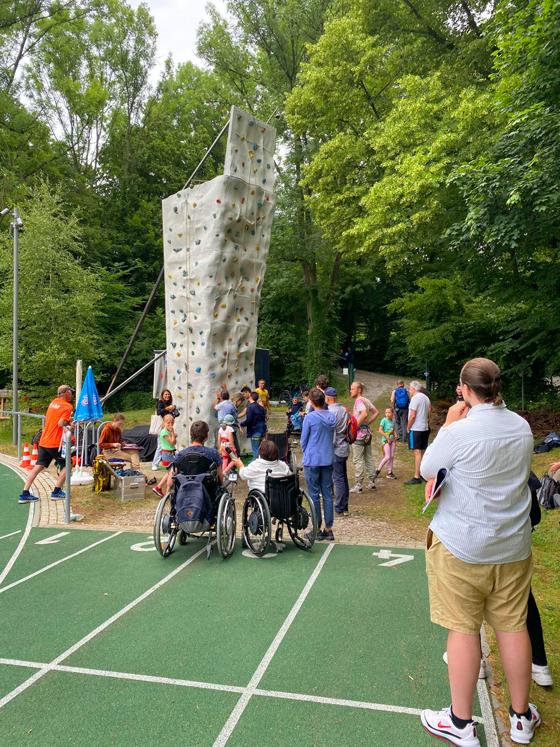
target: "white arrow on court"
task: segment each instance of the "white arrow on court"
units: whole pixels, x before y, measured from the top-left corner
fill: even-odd
[[[50,536],[46,538],[35,543],[37,545],[42,545],[55,544],[59,542],[61,538],[69,534],[69,532],[61,532]]]
[[[391,550],[383,549],[377,552],[373,552],[372,555],[384,560],[388,560],[388,562],[378,564],[379,566],[390,567],[396,566],[410,561],[415,559],[413,555],[393,553]],[[391,558],[395,558],[392,561]]]

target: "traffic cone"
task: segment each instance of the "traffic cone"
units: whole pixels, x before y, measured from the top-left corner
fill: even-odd
[[[30,453],[29,444],[26,442],[24,445],[24,449],[21,463],[20,464],[20,468],[27,469],[31,469],[31,457]]]
[[[29,468],[31,469],[35,467],[37,463],[38,459],[38,446],[35,442],[35,444],[33,444],[33,448],[31,458],[31,463]]]

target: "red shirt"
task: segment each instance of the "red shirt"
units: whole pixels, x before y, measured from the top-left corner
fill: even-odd
[[[62,397],[56,397],[50,404],[47,410],[45,423],[41,437],[38,445],[47,448],[60,448],[63,430],[59,425],[60,419],[70,421],[73,410],[72,404],[68,402]]]

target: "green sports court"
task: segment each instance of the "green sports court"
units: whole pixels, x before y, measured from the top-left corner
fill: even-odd
[[[418,747],[435,743],[419,724],[420,709],[448,706],[449,696],[444,662],[445,632],[430,623],[423,551],[406,548],[317,544],[308,554],[287,543],[283,553],[260,559],[242,553],[240,545],[226,562],[215,553],[207,561],[204,540],[191,540],[166,559],[159,557],[149,535],[124,532],[31,528],[31,507],[16,504],[21,478],[8,468],[0,465],[0,743],[5,744],[77,745],[152,744],[261,747],[277,745]],[[479,681],[477,708],[482,744],[499,744],[485,682]]]

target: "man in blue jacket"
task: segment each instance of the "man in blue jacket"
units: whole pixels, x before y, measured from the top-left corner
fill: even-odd
[[[334,453],[333,442],[333,434],[336,424],[336,413],[323,409],[325,405],[325,393],[315,386],[309,393],[309,399],[312,408],[310,413],[304,418],[301,440],[303,455],[304,474],[310,496],[314,504],[317,518],[318,532],[317,539],[322,540],[334,541],[334,535],[332,529],[334,519],[333,512],[333,487],[332,482]],[[322,516],[320,494],[323,498],[323,505],[325,529],[321,530]]]
[[[259,402],[259,396],[256,392],[252,392],[250,396],[249,403],[246,410],[246,418],[240,425],[247,428],[247,436],[251,441],[251,446],[253,458],[257,459],[259,455],[259,450],[260,444],[267,430],[266,419],[266,410]]]

